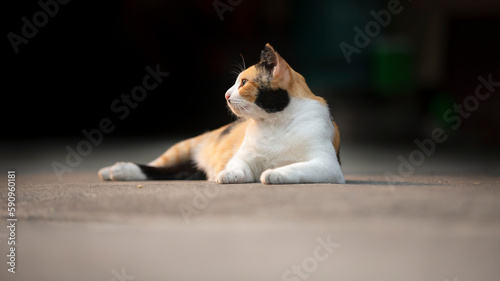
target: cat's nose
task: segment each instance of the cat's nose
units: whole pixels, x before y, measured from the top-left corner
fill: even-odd
[[[231,96],[232,95],[228,92],[226,92],[225,96],[226,100],[230,101],[229,100],[229,99]]]

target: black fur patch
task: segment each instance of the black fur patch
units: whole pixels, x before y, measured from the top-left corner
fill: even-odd
[[[274,68],[277,64],[277,58],[273,51],[269,48],[268,49],[266,45],[266,49],[261,51],[261,59],[258,65],[269,73],[271,74]]]
[[[140,164],[136,164],[146,176],[148,180],[207,180],[206,174],[202,171],[196,168],[194,164],[190,162],[188,163],[179,165],[172,167],[154,167]]]
[[[287,91],[283,89],[274,90],[267,86],[259,88],[259,92],[255,104],[257,105],[269,113],[274,113],[279,112],[285,109],[288,105],[290,101],[290,98]]]
[[[267,62],[262,61],[255,65],[259,72],[264,75],[270,77],[272,80],[272,74],[274,69],[274,65],[270,64],[265,63]]]

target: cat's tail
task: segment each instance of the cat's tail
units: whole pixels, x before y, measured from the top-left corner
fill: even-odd
[[[103,168],[97,174],[104,180],[122,181],[147,180],[206,180],[206,174],[196,166],[193,160],[193,152],[200,144],[203,140],[203,135],[197,137],[182,141],[174,145],[156,159],[145,165],[129,162],[119,162],[111,166]]]

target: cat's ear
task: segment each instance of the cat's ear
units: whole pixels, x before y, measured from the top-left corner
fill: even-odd
[[[288,80],[290,76],[289,75],[289,67],[285,60],[276,52],[272,46],[268,43],[262,51],[261,54],[261,62],[268,71],[272,74],[273,78],[283,79]]]

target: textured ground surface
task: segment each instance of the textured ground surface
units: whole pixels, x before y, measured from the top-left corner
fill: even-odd
[[[101,166],[120,160],[147,162],[165,149],[165,144],[158,142],[105,142],[82,159],[73,172],[58,179],[50,166],[55,161],[65,164],[66,145],[76,147],[78,140],[58,143],[40,143],[39,148],[33,151],[23,143],[2,143],[2,178],[2,224],[6,225],[7,169],[16,169],[17,182],[16,274],[7,273],[7,227],[0,229],[0,280],[344,280],[427,280],[431,281],[458,280],[497,280],[500,275],[500,169],[498,154],[476,153],[461,155],[439,148],[408,176],[398,174],[399,156],[407,159],[415,147],[399,148],[380,148],[344,145],[342,153],[347,185],[299,185],[265,186],[260,184],[228,185],[223,186],[205,182],[101,182],[94,172]],[[399,176],[391,186],[387,183],[386,171]]]

